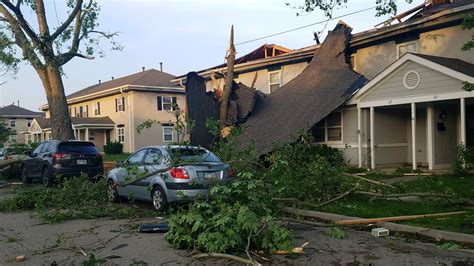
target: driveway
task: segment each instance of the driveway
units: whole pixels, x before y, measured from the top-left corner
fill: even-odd
[[[79,264],[86,259],[85,255],[94,254],[97,259],[105,259],[108,265],[129,265],[133,263],[155,265],[178,265],[183,264],[192,265],[225,264],[225,261],[217,260],[197,262],[188,257],[189,251],[175,250],[168,246],[164,234],[143,234],[136,232],[137,225],[144,223],[155,223],[163,221],[157,218],[151,218],[135,220],[116,220],[102,219],[69,221],[57,224],[44,224],[33,217],[31,212],[0,214],[0,265],[19,265],[15,261],[15,257],[19,255],[26,255],[25,265],[50,265],[55,261],[58,265],[71,264]],[[292,223],[290,227],[295,234],[295,244],[299,245],[307,241],[311,243],[304,249],[306,253],[295,260],[281,256],[275,256],[274,264],[307,265],[382,265],[474,265],[474,254],[461,251],[446,251],[439,249],[435,244],[409,241],[397,237],[379,238],[372,237],[369,232],[359,231],[349,229],[345,230],[346,235],[345,239],[337,239],[327,236],[326,232],[330,228],[316,227]]]

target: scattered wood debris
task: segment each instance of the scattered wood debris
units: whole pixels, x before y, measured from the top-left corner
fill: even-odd
[[[466,211],[458,211],[456,212],[450,212],[440,213],[430,214],[412,215],[398,216],[388,217],[374,218],[362,219],[358,219],[340,220],[334,222],[337,224],[365,224],[374,223],[387,222],[398,221],[411,220],[424,218],[439,217],[451,216],[455,215],[464,214],[468,212]]]

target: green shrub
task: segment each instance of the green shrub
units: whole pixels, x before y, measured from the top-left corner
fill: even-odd
[[[474,148],[468,148],[464,146],[466,145],[461,144],[457,146],[457,154],[456,159],[453,163],[452,168],[453,172],[458,175],[460,174],[464,174],[473,168],[474,164]]]
[[[107,154],[121,154],[123,149],[123,144],[117,141],[113,142],[109,142],[105,145],[104,146],[104,152]]]

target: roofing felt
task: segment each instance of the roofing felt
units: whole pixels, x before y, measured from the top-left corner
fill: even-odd
[[[263,101],[258,103],[247,121],[241,126],[245,128],[242,135],[237,138],[241,148],[247,147],[255,140],[256,150],[260,155],[270,152],[275,144],[283,142],[292,142],[303,132],[308,130],[341,105],[358,89],[367,81],[364,77],[353,71],[346,59],[345,51],[351,36],[351,28],[340,21],[333,31],[329,33],[320,49],[316,50],[313,59],[300,75],[281,87],[278,91],[270,95]]]
[[[442,57],[429,55],[420,54],[414,53],[414,55],[425,59],[435,63],[451,69],[469,76],[474,77],[474,64],[469,63],[459,59]]]
[[[161,87],[176,87],[171,81],[175,76],[165,72],[159,71],[155,69],[148,69],[150,70],[143,71],[126,76],[93,85],[73,93],[67,96],[67,99],[70,99],[104,91],[110,89],[116,88],[121,86],[130,85],[146,86]]]
[[[26,117],[28,116],[33,117],[41,117],[45,116],[43,112],[35,112],[18,106],[13,104],[0,108],[0,116],[5,117],[13,117],[17,116]]]
[[[114,125],[115,123],[107,116],[103,117],[71,117],[72,124],[75,125],[85,124],[90,125]],[[51,128],[51,119],[49,118],[36,118],[35,120],[42,129],[49,128]]]

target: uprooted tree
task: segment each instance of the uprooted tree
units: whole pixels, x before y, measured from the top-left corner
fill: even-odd
[[[76,57],[88,59],[93,59],[95,54],[103,55],[103,51],[98,46],[101,39],[110,40],[113,49],[122,49],[113,39],[118,33],[110,33],[97,30],[98,24],[98,17],[100,8],[96,0],[68,0],[66,3],[68,11],[66,20],[58,25],[51,25],[48,21],[45,0],[1,0],[0,7],[0,62],[4,67],[15,68],[20,61],[25,61],[32,65],[42,82],[46,95],[50,113],[52,129],[52,137],[59,140],[74,139],[74,134],[68,109],[62,77],[62,66]],[[37,29],[33,28],[37,25]]]

